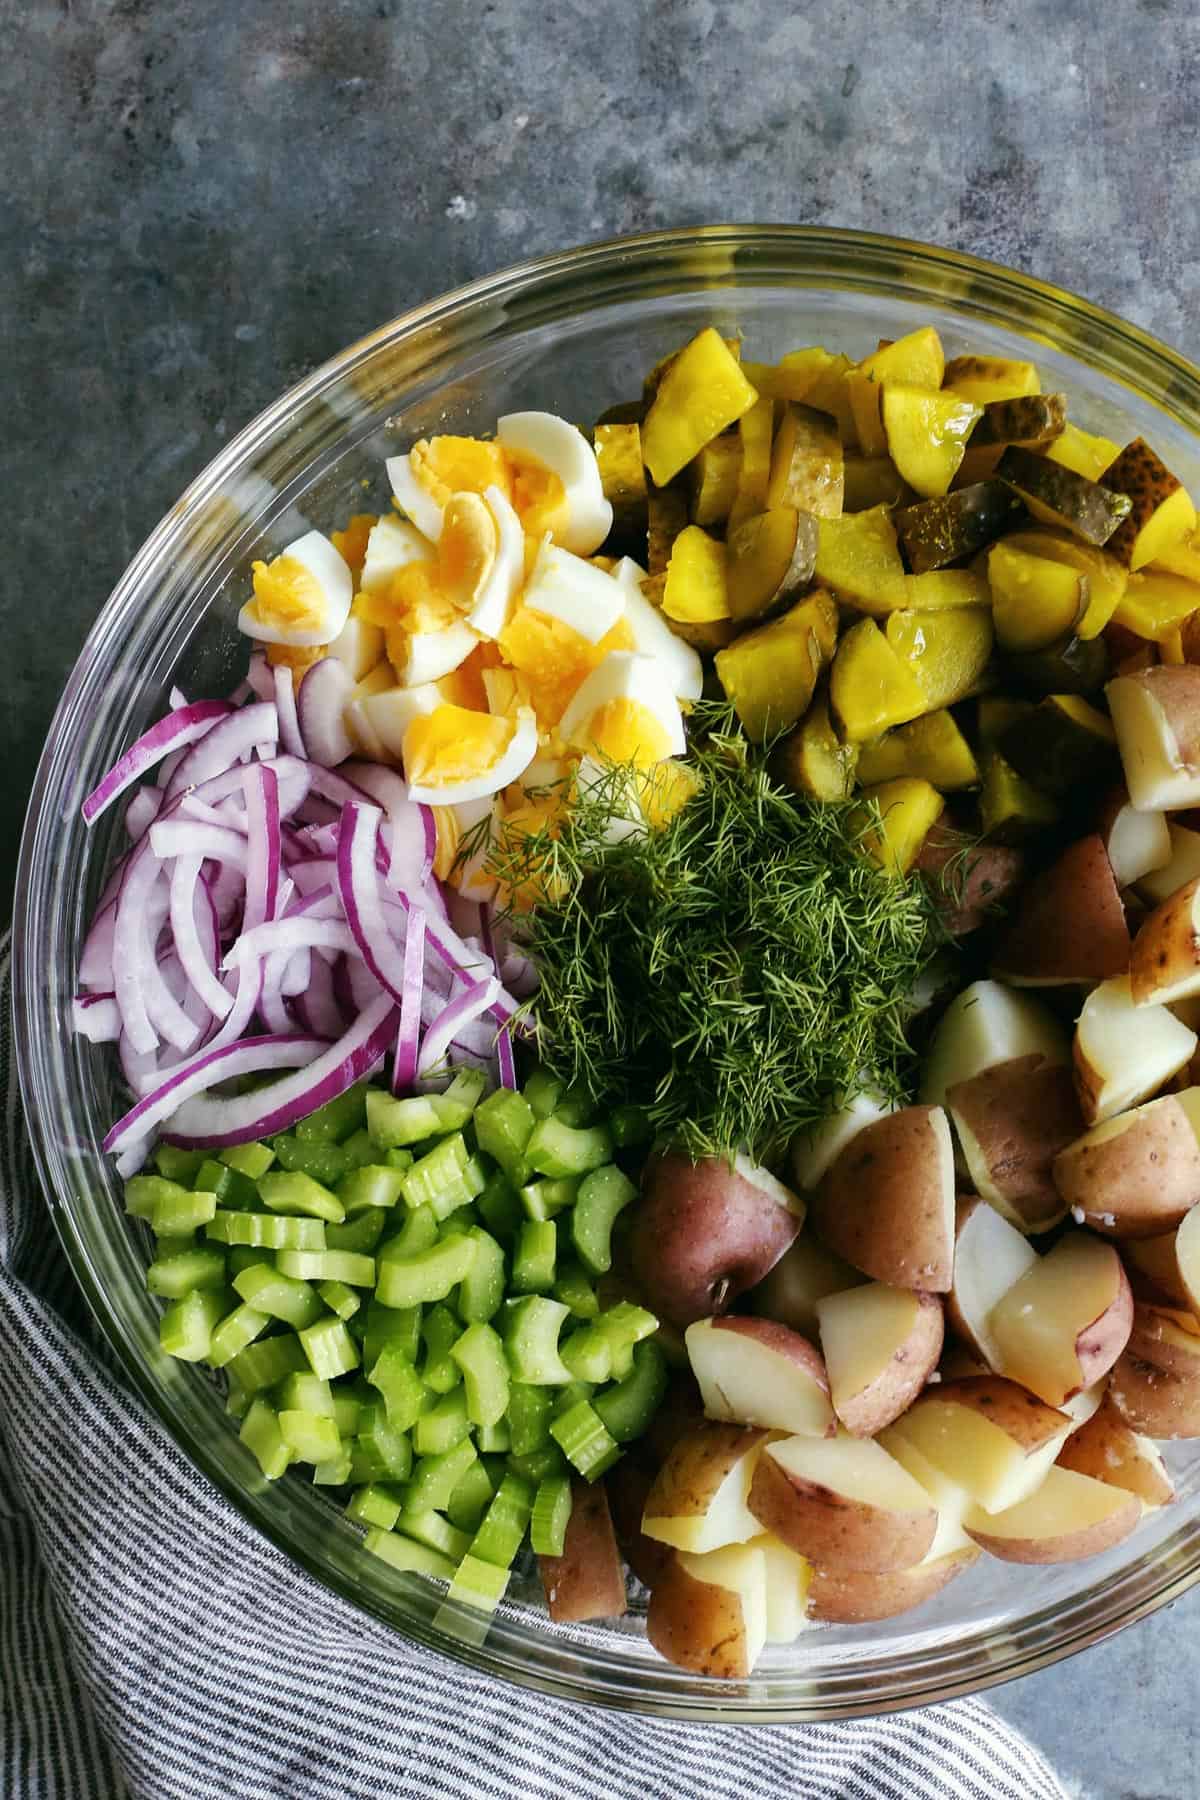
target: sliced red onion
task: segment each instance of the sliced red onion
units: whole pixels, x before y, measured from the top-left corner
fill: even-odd
[[[274,701],[248,705],[237,711],[232,711],[206,731],[205,735],[193,746],[175,771],[166,792],[172,797],[188,788],[193,788],[232,767],[238,759],[264,744],[274,746],[278,739],[278,716]]]
[[[348,925],[339,919],[303,913],[265,922],[241,934],[224,958],[223,969],[235,968],[247,962],[281,954],[286,961],[299,951],[322,945],[357,958],[359,953],[357,943]]]
[[[349,989],[353,1005],[352,1010],[354,1014],[359,1013],[375,999],[379,992],[379,985],[374,975],[359,956],[343,958]]]
[[[155,961],[157,936],[169,906],[169,895],[161,885],[163,869],[146,838],[142,841],[127,864],[117,904],[112,953],[113,989],[132,1048],[144,1054],[156,1050],[161,1034],[181,1049],[194,1041],[195,1027],[168,989]]]
[[[279,740],[285,752],[298,758],[307,758],[308,754],[297,713],[296,687],[293,670],[284,663],[274,667],[274,697],[279,723]]]
[[[410,1091],[416,1079],[421,1020],[421,1003],[424,986],[425,958],[426,915],[420,908],[413,906],[408,913],[403,964],[401,1010],[392,1073],[392,1089],[395,1094]]]
[[[496,1053],[501,1087],[515,1090],[518,1084],[516,1075],[515,1060],[511,1039],[510,1030],[507,1026],[502,1026],[496,1035]]]
[[[169,691],[169,705],[172,710],[178,710],[186,707],[189,703],[185,694],[177,685],[172,685]]]
[[[388,871],[386,878],[390,886],[401,889],[424,888],[430,879],[437,845],[435,819],[431,808],[411,802],[407,785],[397,771],[378,764],[356,762],[345,766],[343,772],[383,808],[390,826]]]
[[[499,981],[494,977],[489,977],[471,984],[464,993],[445,1007],[426,1034],[418,1056],[417,1073],[420,1078],[441,1067],[459,1028],[477,1018],[492,1007],[499,991]]]
[[[170,919],[174,945],[186,977],[212,1015],[225,1019],[233,1006],[233,999],[217,977],[215,969],[218,932],[216,911],[211,892],[200,882],[201,858],[196,855],[176,858],[170,874]],[[197,914],[202,910],[208,915],[207,941],[202,940]]]
[[[353,755],[354,746],[344,725],[344,711],[354,691],[355,681],[345,663],[331,656],[326,656],[307,669],[300,685],[298,704],[300,725],[309,758],[323,766],[332,767],[344,762]]]
[[[201,701],[168,714],[145,733],[123,754],[83,802],[82,817],[89,827],[123,791],[141,779],[166,756],[203,738],[220,722],[233,715],[233,709],[228,701]]]
[[[118,897],[114,897],[97,910],[82,947],[78,975],[80,986],[111,993],[114,988],[112,956]]]
[[[346,771],[329,769],[315,763],[309,763],[309,768],[312,792],[330,802],[340,810],[349,802],[367,803],[370,797],[357,782],[348,778]],[[353,765],[357,768],[363,765]]]
[[[258,1008],[259,1015],[268,1031],[275,1035],[297,1035],[297,1030],[282,992],[282,981],[288,958],[286,953],[275,953],[266,959],[262,966],[262,980]]]
[[[252,765],[244,773],[247,831],[246,889],[242,927],[245,933],[275,916],[280,872],[280,825],[277,782],[273,770],[261,763]]]
[[[318,892],[336,879],[336,861],[330,857],[324,857],[289,862],[289,872],[299,892],[307,894]]]
[[[236,830],[245,835],[245,814],[236,809],[226,810],[231,804],[227,801],[218,806],[212,806],[192,792],[181,796],[175,817],[192,819],[200,822]]]
[[[128,803],[124,821],[127,834],[133,844],[139,842],[162,808],[165,797],[162,791],[151,783],[138,789]]]
[[[381,993],[336,1043],[327,1046],[310,1037],[276,1041],[277,1067],[297,1067],[284,1057],[301,1050],[309,1056],[319,1044],[320,1052],[312,1062],[271,1085],[239,1096],[214,1096],[202,1090],[226,1078],[227,1074],[247,1072],[247,1065],[205,1070],[170,1119],[167,1140],[191,1148],[219,1148],[277,1134],[340,1094],[371,1072],[383,1058],[396,1029],[396,1010],[390,996]],[[147,1129],[140,1121],[134,1121],[133,1130]],[[164,1105],[170,1105],[172,1096],[165,1096]]]
[[[251,655],[244,685],[261,701],[272,701],[274,697],[274,683],[273,670],[267,659],[265,652],[256,649]]]
[[[309,982],[303,994],[296,997],[297,1012],[301,1019],[315,1035],[331,1039],[340,1037],[347,1028],[347,1019],[338,1005],[334,994],[332,969],[319,957],[313,957]]]
[[[77,994],[72,1002],[72,1020],[75,1031],[93,1043],[117,1042],[121,1034],[121,1016],[114,995],[110,993]]]
[[[316,795],[310,795],[296,814],[297,823],[305,827],[312,826],[318,827],[335,825],[339,814],[339,809],[331,803]]]
[[[148,840],[154,855],[164,861],[181,856],[200,856],[244,871],[247,865],[248,845],[246,836],[227,826],[218,826],[177,817],[158,822],[149,829]]]
[[[395,1002],[404,1005],[406,957],[390,934],[379,890],[376,851],[382,814],[376,806],[351,801],[343,809],[339,834],[337,865],[338,889],[345,915],[366,966]]]
[[[280,988],[285,999],[294,999],[304,994],[309,984],[314,959],[310,950],[306,948],[293,953],[286,962]]]
[[[167,1081],[145,1096],[113,1126],[103,1141],[104,1150],[120,1151],[128,1144],[147,1137],[163,1120],[174,1115],[173,1124],[191,1103],[218,1109],[254,1106],[275,1090],[274,1086],[230,1099],[208,1098],[193,1101],[215,1085],[238,1076],[282,1068],[295,1069],[311,1056],[327,1061],[329,1046],[314,1037],[259,1037],[218,1048],[208,1047],[172,1071]],[[256,1132],[213,1138],[214,1146],[250,1140]]]

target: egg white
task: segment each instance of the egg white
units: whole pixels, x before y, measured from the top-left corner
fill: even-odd
[[[610,631],[625,611],[626,591],[612,576],[564,548],[548,540],[540,548],[523,595],[524,604],[534,610],[562,621],[589,642],[596,643]]]
[[[556,474],[564,487],[568,516],[567,523],[556,535],[563,548],[583,557],[592,554],[604,542],[612,526],[612,508],[605,496],[594,448],[577,428],[564,419],[546,412],[521,412],[500,417],[497,427],[497,441],[504,447],[528,456]]]
[[[625,595],[625,616],[639,653],[655,657],[668,669],[675,694],[681,702],[690,703],[700,699],[703,685],[703,665],[696,650],[676,634],[662,615],[645,596],[642,586],[647,574],[632,558],[624,557],[614,567],[612,578],[623,588]]]
[[[508,746],[490,767],[470,777],[446,784],[409,784],[410,798],[415,802],[437,806],[457,806],[493,795],[520,778],[537,753],[539,740],[536,720],[531,711],[523,710],[518,716],[513,734]]]
[[[410,456],[405,454],[386,459],[385,466],[394,496],[409,520],[430,542],[435,543],[441,537],[443,508],[418,480],[412,470]]]
[[[346,624],[353,597],[353,577],[344,559],[328,537],[314,529],[287,546],[281,554],[301,565],[316,582],[319,592],[317,625],[307,627],[282,625],[261,618],[255,597],[246,602],[239,612],[238,627],[246,635],[255,639],[298,647],[324,646],[338,636]]]
[[[468,616],[468,623],[479,636],[494,639],[500,635],[508,621],[511,606],[524,581],[524,536],[520,520],[504,493],[492,484],[484,490],[483,498],[497,527],[496,554],[487,578]]]
[[[613,651],[585,679],[567,707],[558,728],[560,736],[567,742],[587,749],[589,724],[602,707],[616,700],[627,699],[644,707],[660,723],[670,743],[666,755],[683,755],[686,745],[681,712],[666,668],[655,658],[633,652]]]
[[[436,681],[460,666],[478,645],[479,638],[467,623],[456,622],[436,630],[412,634],[406,640],[406,655],[403,666],[397,666],[396,673],[402,686],[411,687]]]
[[[435,547],[428,537],[407,521],[385,515],[379,519],[368,535],[365,558],[359,585],[362,592],[371,593],[383,587],[395,573],[412,562],[432,558],[435,554]]]

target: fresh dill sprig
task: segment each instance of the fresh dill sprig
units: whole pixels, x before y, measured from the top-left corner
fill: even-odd
[[[913,988],[945,940],[928,887],[885,875],[861,852],[860,839],[879,823],[864,806],[808,802],[778,785],[721,708],[693,717],[692,764],[700,789],[663,830],[613,833],[613,816],[628,812],[628,794],[640,776],[628,765],[607,765],[544,829],[501,832],[489,868],[510,896],[509,918],[535,960],[541,981],[535,1000],[539,1055],[550,1068],[605,1107],[631,1099],[647,1106],[657,1132],[696,1155],[730,1156],[743,1147],[761,1163],[777,1162],[793,1135],[824,1118],[864,1086],[903,1099],[916,1066],[906,1036]]]

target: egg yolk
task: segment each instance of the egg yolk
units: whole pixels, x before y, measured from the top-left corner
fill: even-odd
[[[512,496],[512,482],[508,460],[500,445],[473,438],[446,435],[418,441],[409,453],[411,474],[439,505],[444,506],[454,493],[464,491],[480,494],[490,485],[497,486],[509,500]]]
[[[403,762],[408,782],[428,786],[447,785],[486,773],[496,764],[510,744],[516,724],[508,718],[477,712],[446,702],[428,714],[413,719],[403,737]]]
[[[388,629],[397,628],[413,633],[442,630],[459,618],[455,608],[440,584],[438,563],[432,559],[422,559],[408,564],[395,572],[381,588],[356,596],[351,610],[366,622]]]
[[[356,582],[360,578],[365,560],[367,548],[367,540],[372,529],[378,521],[375,515],[363,513],[353,515],[344,529],[330,533],[331,541],[350,569]]]
[[[538,540],[547,533],[553,535],[564,530],[569,521],[569,511],[564,483],[556,473],[527,455],[510,449],[506,452],[512,469],[512,502],[526,533]]]
[[[638,800],[647,823],[654,830],[662,830],[698,792],[701,784],[698,774],[686,764],[672,759],[663,761],[640,777],[638,783]]]
[[[316,630],[322,622],[324,596],[320,582],[305,565],[285,552],[270,563],[258,561],[253,564],[254,609],[262,623],[284,629]]]
[[[558,836],[565,809],[564,798],[559,792],[527,800],[505,811],[501,841],[507,839],[510,848],[515,848],[513,840],[522,835],[533,837],[547,836],[552,840]],[[566,877],[555,869],[555,853],[548,847],[543,855],[529,858],[526,880],[503,890],[504,903],[519,910],[529,909],[542,902],[563,897],[567,890]]]
[[[436,839],[435,852],[432,865],[434,875],[441,881],[448,880],[453,870],[462,834],[458,818],[452,807],[435,806],[431,809],[434,820]]]
[[[598,708],[588,723],[586,733],[589,746],[614,763],[633,763],[640,768],[654,765],[670,755],[671,741],[669,734],[655,714],[640,702],[624,697],[609,701]]]
[[[490,707],[485,675],[494,665],[496,654],[492,645],[482,642],[457,668],[437,681],[438,690],[447,702],[468,710],[483,712],[499,710]]]
[[[438,546],[438,583],[443,592],[461,611],[469,611],[482,590],[495,563],[499,537],[495,521],[485,501],[471,491],[452,494],[444,509],[442,534]]]
[[[526,678],[539,723],[547,727],[557,723],[577,688],[602,658],[602,646],[592,644],[563,621],[525,606],[519,606],[497,641],[507,663]]]
[[[326,656],[328,646],[296,646],[272,642],[267,642],[265,646],[267,663],[272,667],[285,666],[290,668],[298,674]]]

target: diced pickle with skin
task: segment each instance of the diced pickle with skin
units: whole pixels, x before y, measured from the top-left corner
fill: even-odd
[[[1062,433],[1066,423],[1066,399],[1061,393],[994,400],[984,404],[982,414],[970,437],[970,450],[983,446],[1016,444],[1043,447]]]
[[[887,506],[881,505],[867,511],[819,521],[815,566],[816,578],[846,604],[879,618],[908,603],[907,579],[897,543],[897,535]]]
[[[844,484],[843,505],[846,512],[858,513],[880,505],[892,507],[907,504],[914,496],[888,456],[882,452],[878,454],[846,455],[843,466]]]
[[[1063,430],[1043,452],[1048,458],[1077,473],[1095,481],[1101,480],[1104,473],[1120,452],[1120,447],[1111,439],[1086,432],[1068,420]]]
[[[1020,511],[1020,501],[1002,481],[991,480],[964,487],[942,497],[915,503],[895,514],[895,527],[914,575],[939,569],[983,550],[1010,526]]]
[[[1004,650],[1019,652],[1038,650],[1075,631],[1087,611],[1090,595],[1089,577],[1065,563],[1034,555],[1002,539],[990,548],[987,567],[993,598],[993,618],[997,641]]]
[[[1040,378],[1036,367],[1032,362],[972,355],[964,355],[953,359],[946,365],[943,386],[979,404],[1037,394],[1040,390]]]
[[[984,836],[991,842],[1004,845],[1020,844],[1055,824],[1059,818],[1059,809],[1052,799],[1032,786],[998,752],[992,751],[984,758],[982,791],[980,797],[980,820]]]
[[[709,326],[688,344],[665,368],[642,428],[643,453],[651,478],[659,488],[672,481],[708,442],[740,418],[756,403],[758,396],[719,334]]]
[[[688,513],[685,495],[680,488],[650,486],[647,495],[647,569],[651,578],[665,576],[675,540],[688,524]]]
[[[1116,779],[1119,767],[1115,733],[1107,716],[1077,695],[1050,695],[1030,714],[1014,721],[999,735],[999,751],[1019,774],[1050,796],[1065,800],[1082,789],[1106,779]]]
[[[1150,568],[1144,573],[1131,573],[1123,595],[1113,614],[1113,622],[1143,639],[1162,644],[1200,608],[1200,584],[1180,576]]]
[[[998,476],[1022,499],[1034,517],[1047,524],[1062,528],[1089,543],[1103,545],[1112,539],[1122,521],[1130,514],[1132,503],[1129,497],[1088,479],[1039,454],[1016,446],[1007,447],[997,469]]]
[[[832,711],[844,739],[858,745],[876,738],[892,727],[910,721],[930,709],[925,694],[906,661],[900,657],[873,619],[862,619],[843,635],[837,647],[830,678],[830,699]]]
[[[1143,439],[1137,438],[1124,448],[1104,472],[1102,480],[1106,488],[1126,496],[1131,504],[1127,515],[1109,541],[1109,549],[1117,559],[1136,572],[1183,540],[1197,527],[1196,510],[1184,486]]]
[[[957,568],[931,571],[906,577],[906,607],[919,611],[934,611],[964,607],[989,607],[993,601],[987,575],[976,569]]]
[[[859,753],[857,745],[841,743],[830,721],[827,694],[819,691],[799,725],[775,749],[772,766],[778,779],[795,791],[823,801],[840,801],[848,798],[853,788]]]
[[[1073,634],[1037,651],[1005,656],[1002,674],[1003,684],[1040,697],[1049,694],[1086,694],[1098,692],[1108,678],[1110,661],[1104,638],[1093,638],[1085,641]]]
[[[779,618],[744,635],[719,652],[715,660],[717,674],[748,736],[757,742],[789,729],[807,710],[823,667],[828,663],[837,641],[837,608],[829,594],[819,590],[804,598]]]
[[[962,461],[966,442],[980,417],[981,409],[973,402],[955,394],[897,385],[884,385],[882,415],[890,456],[904,479],[917,493],[929,498],[946,494]]]
[[[737,493],[742,457],[741,434],[735,429],[721,434],[704,447],[689,466],[688,481],[691,497],[691,522],[704,527],[722,524],[727,518]]]
[[[672,547],[663,591],[662,610],[669,619],[687,624],[704,624],[727,619],[730,615],[726,570],[726,547],[697,525],[688,525],[677,536]]]
[[[904,877],[910,872],[930,831],[943,811],[944,801],[932,784],[918,777],[903,777],[863,789],[864,799],[879,808],[880,824],[869,826],[862,839],[862,848],[885,872]]]
[[[1097,637],[1111,619],[1126,590],[1128,574],[1121,564],[1105,549],[1083,543],[1065,532],[1045,527],[1009,533],[1003,541],[1009,548],[1072,567],[1088,579],[1088,604],[1075,629],[1076,635],[1085,641]]]
[[[946,370],[944,351],[938,334],[933,327],[926,325],[868,354],[859,364],[859,370],[878,383],[892,382],[913,387],[936,389],[941,388]]]
[[[950,712],[942,708],[892,731],[877,743],[864,748],[859,758],[858,778],[866,786],[905,777],[922,778],[943,793],[976,786],[980,779],[978,766],[970,747]]]
[[[775,402],[768,396],[760,396],[754,405],[738,421],[741,454],[736,491],[728,516],[728,529],[732,530],[743,520],[765,509],[770,479],[774,423]]]
[[[923,712],[950,706],[969,695],[976,687],[990,660],[994,636],[991,615],[982,609],[962,608],[935,612],[899,611],[890,615],[886,626],[888,642],[908,667],[927,699]]]
[[[782,407],[773,442],[764,508],[788,506],[817,517],[839,517],[843,510],[844,480],[843,446],[833,419],[806,406],[789,403]]]
[[[598,467],[605,497],[612,505],[615,524],[627,530],[645,521],[647,492],[639,424],[631,422],[598,425],[595,429],[594,442]]]
[[[729,615],[741,623],[771,616],[786,607],[811,581],[814,571],[818,533],[817,523],[810,513],[797,511],[793,505],[781,505],[747,519],[728,533],[725,569]]]

